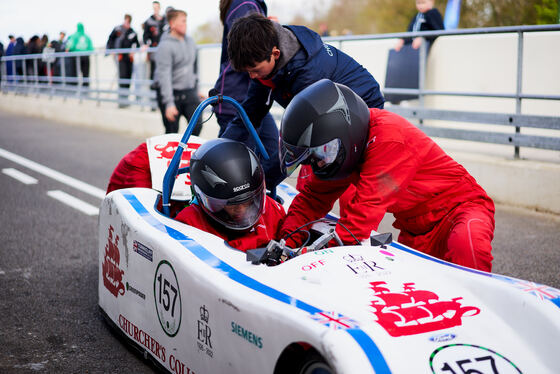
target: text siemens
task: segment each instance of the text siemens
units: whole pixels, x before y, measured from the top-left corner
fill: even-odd
[[[231,322],[232,330],[232,332],[238,335],[243,338],[247,341],[253,344],[259,348],[262,348],[263,344],[262,342],[262,338],[245,329],[241,326],[235,323],[236,322]]]

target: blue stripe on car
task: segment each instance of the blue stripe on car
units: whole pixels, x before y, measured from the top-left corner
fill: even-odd
[[[221,260],[195,241],[182,233],[162,223],[153,216],[132,193],[122,192],[122,194],[136,211],[147,223],[177,240],[188,250],[201,260],[228,276],[231,279],[245,286],[281,302],[288,304],[312,314],[322,312],[322,310],[261,283],[254,279],[240,272],[231,266]],[[351,335],[364,351],[376,373],[390,373],[388,365],[376,344],[363,330],[354,328],[345,330]]]

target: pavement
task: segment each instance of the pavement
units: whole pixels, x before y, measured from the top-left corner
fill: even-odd
[[[560,215],[560,152],[525,148],[521,149],[521,159],[513,158],[513,147],[494,144],[435,138],[435,141],[449,154],[466,168],[493,199],[496,203]],[[152,111],[147,107],[132,106],[125,109],[118,109],[116,103],[101,102],[37,95],[16,95],[11,93],[0,95],[0,109],[11,112],[75,125],[115,131],[135,136],[149,137],[163,133],[163,128],[160,111]],[[203,112],[203,119],[209,119],[204,125],[201,136],[208,138],[217,137],[218,127],[216,120],[208,109]],[[184,130],[186,123],[183,117],[180,127],[180,131]]]

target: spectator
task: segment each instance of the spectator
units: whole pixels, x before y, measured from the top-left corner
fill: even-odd
[[[418,11],[417,15],[412,19],[408,27],[407,31],[412,32],[438,30],[444,29],[443,19],[439,11],[434,6],[434,0],[416,0],[416,7]],[[412,43],[412,47],[415,49],[419,49],[422,39],[421,37],[416,37],[413,39],[408,38],[406,39],[399,39],[394,49],[399,52],[404,44],[408,44]],[[431,43],[436,37],[430,37],[425,39]]]
[[[125,14],[123,24],[115,27],[112,31],[106,45],[106,49],[139,48],[139,43],[136,32],[132,29],[131,24],[132,17],[128,14]],[[117,56],[119,77],[119,88],[122,91],[119,96],[119,108],[128,107],[128,91],[130,87],[134,57],[133,52],[128,54],[118,54]]]
[[[6,48],[5,54],[6,56],[10,56],[14,55],[14,49],[16,44],[16,40],[14,36],[9,34],[9,38],[10,42]],[[14,65],[15,67],[14,61],[7,61],[6,64],[6,72],[8,79],[7,77],[8,82],[12,82],[12,75],[14,75]]]
[[[38,68],[39,70],[39,76],[43,77],[47,76],[47,62],[46,62],[43,57],[39,62]],[[45,34],[44,33],[40,40],[40,45],[41,53],[45,53],[45,48],[49,48],[48,38],[49,37]],[[47,82],[43,79],[42,78],[41,83],[45,83]]]
[[[3,56],[4,54],[4,47],[3,43],[0,42],[0,61]],[[2,80],[2,72],[3,68],[2,65],[4,65],[0,62],[0,84]]]
[[[197,89],[198,79],[196,73],[196,45],[193,39],[186,35],[187,25],[186,21],[187,15],[185,11],[173,9],[167,13],[167,17],[170,30],[162,36],[155,58],[156,60],[155,82],[157,86],[157,99],[166,133],[178,133],[180,116],[184,115],[189,122],[200,101]],[[200,133],[202,125],[199,117],[192,134],[196,135]]]
[[[165,17],[160,14],[160,5],[159,1],[152,1],[153,13],[143,24],[144,29],[143,36],[143,41],[146,46],[151,47],[157,47],[159,43],[161,37],[163,33],[164,26],[167,22]],[[153,53],[149,53],[148,56],[150,63],[150,80],[151,78],[153,81],[156,64],[155,60],[155,56]]]
[[[228,54],[233,68],[239,71],[247,71],[252,80],[246,98],[242,104],[254,126],[259,126],[275,101],[283,107],[288,105],[293,96],[314,82],[323,78],[329,78],[352,87],[371,107],[383,107],[384,100],[377,82],[369,72],[352,58],[334,47],[323,43],[318,34],[303,26],[283,26],[273,22],[259,14],[251,14],[235,21],[228,35]],[[264,165],[268,185],[272,190],[283,178],[278,159],[278,142],[266,146],[272,161]],[[238,115],[228,126],[222,137],[246,142],[248,134],[242,123],[241,119]]]
[[[177,220],[211,233],[224,239],[228,245],[243,251],[265,246],[272,240],[277,239],[278,230],[285,216],[284,208],[274,200],[266,195],[263,169],[254,153],[243,144],[225,139],[215,139],[201,145],[193,154],[190,161],[190,177],[196,202],[183,209],[177,216]]]
[[[328,27],[326,23],[323,22],[319,24],[319,35],[322,37],[326,37],[330,36],[330,31],[329,33]]]
[[[26,69],[27,79],[36,82],[39,72],[40,58],[28,58],[25,62]],[[26,48],[27,54],[37,55],[42,53],[41,42],[38,35],[33,35],[27,43]],[[35,66],[37,66],[37,70],[35,70]],[[34,65],[36,61],[37,65]]]
[[[368,239],[372,230],[376,230],[385,213],[390,211],[395,217],[394,227],[400,230],[399,242],[435,257],[461,265],[490,272],[492,264],[491,245],[494,229],[494,203],[464,168],[450,157],[420,130],[400,116],[385,110],[368,108],[367,104],[346,86],[325,79],[315,83],[296,95],[286,109],[281,124],[281,156],[288,173],[302,163],[310,163],[313,171],[305,187],[292,203],[281,230],[282,237],[301,225],[325,216],[336,200],[353,184],[357,191],[339,219],[336,231],[345,245]],[[301,240],[297,234],[288,239],[288,245],[298,248]]]
[[[220,18],[223,25],[223,32],[220,65],[220,73],[214,87],[214,91],[210,95],[220,94],[231,97],[241,103],[246,97],[249,84],[251,80],[248,73],[243,71],[235,71],[231,66],[227,52],[228,46],[227,36],[235,20],[244,16],[250,13],[256,12],[266,16],[267,12],[267,7],[264,0],[221,0],[219,4],[220,10]],[[272,115],[269,112],[263,119],[259,128],[258,133],[266,148],[271,148],[267,144],[277,143],[278,139],[278,131]],[[227,126],[233,119],[238,112],[230,103],[218,103],[213,109],[220,127],[219,136],[223,134]]]
[[[54,50],[54,52],[66,52],[66,42],[65,38],[66,34],[63,30],[59,34],[59,39],[51,41],[51,46]],[[68,59],[64,59],[60,57],[57,57],[53,65],[53,77],[60,77],[62,74],[62,63],[67,61]],[[58,79],[53,79],[53,83],[59,83]],[[65,71],[66,74],[66,68]]]
[[[16,43],[13,50],[13,55],[23,55],[27,53],[27,50],[24,41],[22,37],[18,37],[16,40]],[[16,81],[21,79],[21,78],[24,74],[24,61],[22,60],[16,60],[15,66],[16,72],[15,70],[16,76],[17,76]]]
[[[70,35],[66,44],[66,50],[69,52],[88,52],[94,50],[92,42],[88,35],[84,31],[84,27],[82,23],[78,23],[76,33]],[[89,55],[85,56],[80,56],[69,58],[67,59],[71,62],[68,65],[69,69],[68,76],[74,77],[77,79],[71,84],[77,84],[78,71],[77,70],[78,64],[83,78],[83,86],[88,87],[89,85],[89,70],[90,66]]]

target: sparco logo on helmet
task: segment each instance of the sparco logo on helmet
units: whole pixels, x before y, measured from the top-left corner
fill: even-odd
[[[247,183],[245,184],[244,184],[240,186],[235,187],[233,188],[233,192],[238,192],[246,189],[250,187],[250,185],[251,184]]]

